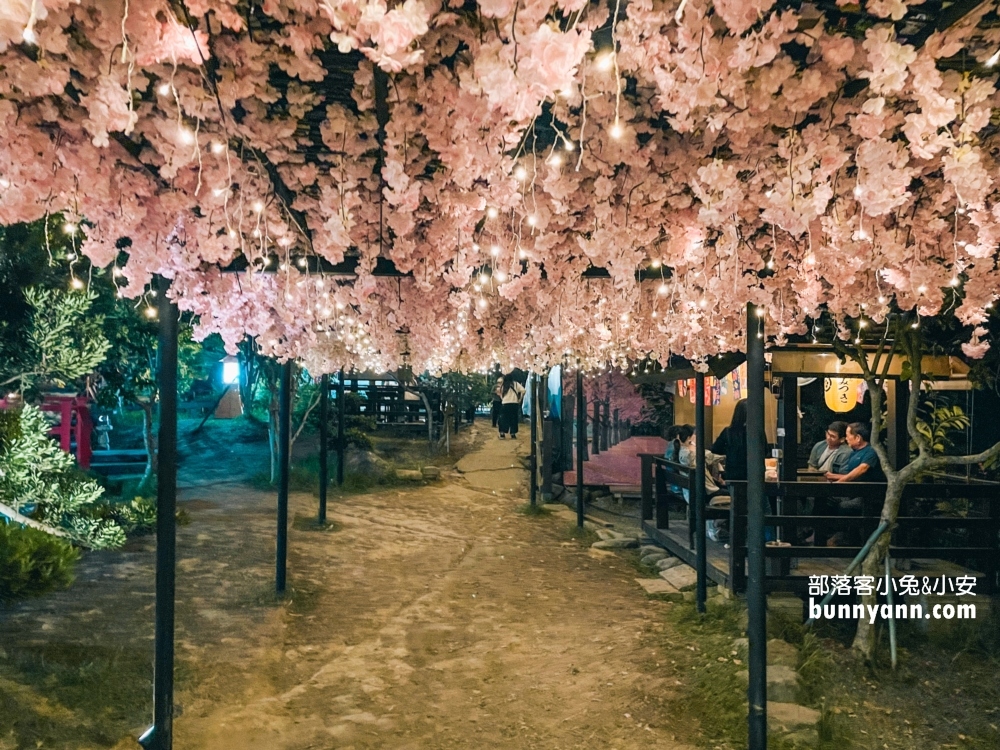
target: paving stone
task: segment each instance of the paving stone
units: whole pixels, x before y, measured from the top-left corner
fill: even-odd
[[[638,541],[634,538],[621,537],[623,538],[618,538],[603,540],[593,543],[591,546],[596,549],[600,549],[609,550],[634,548],[638,547]]]
[[[697,576],[695,570],[685,565],[679,565],[660,572],[660,576],[679,589],[696,584]]]
[[[636,581],[648,594],[675,594],[680,592],[670,583],[659,578],[651,579],[643,579],[637,578]]]
[[[673,557],[666,557],[656,562],[656,567],[661,571],[667,570],[682,564],[682,562],[679,558]]]
[[[768,706],[770,711],[771,702],[791,702],[795,700],[798,686],[797,673],[788,667],[780,666],[768,666],[767,671],[767,690]],[[749,675],[748,670],[742,670],[736,675],[744,684],[748,683]]]
[[[767,716],[769,730],[784,732],[798,732],[802,730],[815,729],[816,725],[820,719],[820,711],[792,703],[788,703],[777,701],[771,701],[768,695]]]
[[[655,567],[656,563],[663,558],[657,555],[647,555],[640,558],[640,562],[644,565],[650,567]]]
[[[794,669],[798,666],[798,660],[799,654],[797,648],[791,644],[779,639],[772,639],[767,642],[767,665],[784,666]]]
[[[798,689],[798,676],[795,670],[786,666],[776,665],[767,667],[767,694],[769,701],[784,702],[792,702],[796,700]]]
[[[600,540],[608,540],[616,538],[620,537],[614,532],[603,528],[598,528],[594,530]],[[585,520],[585,528],[587,523]]]
[[[421,473],[424,479],[429,480],[439,480],[441,473],[440,468],[436,466],[426,466],[421,468]]]

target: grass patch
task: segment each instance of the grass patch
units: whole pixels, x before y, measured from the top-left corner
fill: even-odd
[[[22,748],[49,747],[72,748],[109,747],[129,736],[151,716],[152,648],[139,650],[96,644],[74,644],[59,643],[15,648],[7,654],[7,658],[0,661],[0,737],[13,740],[15,744],[3,746]]]
[[[336,485],[336,456],[331,456],[329,471],[328,496],[332,497],[348,495],[365,494],[377,489],[403,487],[422,486],[424,480],[410,480],[398,476],[395,468],[376,473],[346,472],[343,486]],[[319,460],[316,455],[290,465],[289,488],[291,492],[309,493],[318,497],[320,484]],[[271,483],[269,472],[260,472],[249,479],[248,484],[258,490],[269,491],[276,489],[276,483]]]
[[[742,602],[715,597],[708,600],[706,613],[700,616],[690,601],[673,606],[667,616],[679,641],[669,644],[671,655],[680,672],[689,675],[687,689],[678,700],[686,713],[699,717],[700,735],[719,746],[737,748],[747,745],[747,713],[746,682],[738,673],[747,669],[746,654],[733,647],[733,639],[742,636],[742,619],[745,609]],[[805,634],[800,652],[800,674],[803,684],[802,701],[819,707],[824,718],[820,725],[820,749],[829,750],[852,747],[844,726],[830,720],[822,703],[823,681],[836,667],[813,634]],[[767,745],[774,750],[790,750],[791,746],[782,736],[771,733]]]
[[[529,502],[518,506],[517,511],[519,513],[526,516],[545,517],[552,515],[551,511],[546,508],[541,504],[537,504],[533,505]]]
[[[568,539],[576,541],[585,546],[589,546],[600,539],[595,532],[585,527],[581,528],[574,524],[565,526],[565,534]]]
[[[344,525],[339,522],[328,518],[326,522],[322,524],[318,522],[317,518],[309,516],[296,515],[292,522],[292,528],[298,531],[313,532],[327,532],[332,533],[341,531]]]

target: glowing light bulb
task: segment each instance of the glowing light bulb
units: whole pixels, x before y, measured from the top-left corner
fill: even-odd
[[[234,238],[237,236],[237,232],[233,229],[229,229],[228,231],[228,235],[230,238]]]
[[[307,260],[303,257],[302,257],[297,260],[297,265],[301,268],[305,268],[307,265]]]
[[[22,34],[22,38],[24,43],[30,45],[37,45],[37,37],[32,27],[28,27],[23,30]]]
[[[487,274],[481,273],[478,278],[478,280],[479,284],[483,285],[487,284],[488,280]]]
[[[494,276],[495,280],[500,283],[505,282],[507,277],[505,273],[501,271],[495,271]]]
[[[151,318],[149,319],[155,318],[157,314],[155,308],[151,307],[145,308],[145,313],[146,317]]]
[[[761,318],[764,317],[765,312],[763,307],[760,307],[756,308],[756,313],[757,317]]]
[[[211,152],[217,155],[221,154],[225,151],[225,147],[223,143],[219,142],[213,142],[211,146]]]
[[[213,195],[217,197],[220,197],[225,194],[225,190],[221,188],[217,188],[213,190]]]
[[[614,54],[611,52],[607,52],[600,55],[596,60],[596,66],[598,70],[605,72],[612,69],[614,62]]]
[[[498,210],[494,207],[490,207],[487,211],[487,215],[489,219],[494,219],[498,217]]]
[[[522,181],[526,179],[527,175],[527,170],[523,166],[519,166],[515,169],[514,174],[515,178]]]
[[[171,91],[171,87],[169,83],[163,82],[157,86],[157,93],[162,96],[169,95]]]
[[[769,259],[766,264],[767,269],[773,270],[775,266],[773,259]]]
[[[952,277],[949,282],[950,286],[954,287],[958,285],[960,280],[956,277]]]
[[[918,286],[917,290],[919,294],[924,294],[927,292],[927,288],[925,285],[922,285]]]
[[[264,207],[263,203],[258,199],[251,204],[251,208],[257,213],[261,213]]]
[[[773,189],[769,189],[765,192],[765,196],[769,198],[773,195]]]
[[[879,304],[885,304],[886,302],[886,298],[883,296],[879,296],[878,299]]]
[[[522,248],[523,249],[519,249],[518,254],[519,259],[523,260],[527,258],[527,252]]]
[[[859,328],[863,328],[867,327],[867,321],[863,320],[860,320],[858,326],[859,324]]]
[[[986,60],[984,64],[987,68],[991,68],[995,66],[1000,60],[1000,50],[997,50],[991,57]]]
[[[178,134],[178,138],[181,143],[185,145],[190,145],[194,143],[195,139],[194,133],[186,127],[180,127]]]
[[[78,228],[76,224],[68,222],[63,225],[63,231],[68,235],[74,235]]]
[[[658,292],[661,296],[665,296],[669,290],[667,284],[661,283],[658,288]]]
[[[9,179],[8,179],[4,177],[0,177],[0,187],[5,188],[9,188],[11,183],[10,183]]]
[[[537,225],[538,221],[536,216],[532,215],[528,217],[527,222],[529,226],[534,227]]]
[[[573,152],[575,147],[573,141],[564,138],[564,149],[568,152]]]
[[[650,264],[651,268],[656,269],[660,268],[662,262],[658,259],[653,259]]]
[[[486,308],[487,304],[486,300],[484,298],[480,298],[478,302],[478,306],[482,309]]]
[[[557,167],[561,165],[563,160],[561,155],[557,151],[549,157],[547,161],[551,166]]]
[[[956,241],[956,245],[963,248],[967,246],[967,242],[963,240]]]
[[[613,139],[617,139],[621,138],[624,133],[624,131],[620,123],[616,120],[609,130],[609,134]]]
[[[475,253],[480,251],[480,247],[477,242],[472,244],[472,249]]]
[[[257,238],[261,237],[261,233],[259,229],[254,229],[252,232],[252,237]]]
[[[82,281],[78,278],[74,277],[71,282],[71,287],[77,290],[82,289],[84,285]]]
[[[500,253],[501,251],[499,246],[494,244],[491,248],[490,252],[493,257],[497,257]]]

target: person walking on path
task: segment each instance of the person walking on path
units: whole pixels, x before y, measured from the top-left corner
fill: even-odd
[[[494,386],[492,396],[492,405],[491,409],[492,425],[494,428],[498,428],[502,402],[502,391],[504,380],[503,378],[498,378]]]
[[[499,424],[499,437],[504,440],[508,432],[512,438],[517,436],[520,415],[521,403],[525,390],[515,379],[512,373],[503,378],[501,389],[501,400]]]

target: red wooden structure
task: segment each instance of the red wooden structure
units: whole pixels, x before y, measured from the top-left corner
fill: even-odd
[[[87,398],[66,394],[47,394],[40,407],[42,411],[60,414],[60,421],[49,430],[51,435],[58,437],[61,449],[75,456],[82,469],[89,469],[92,456],[91,436],[93,425]],[[7,400],[0,400],[0,408],[8,408]]]

